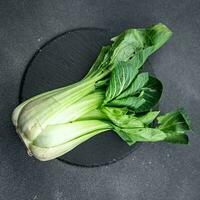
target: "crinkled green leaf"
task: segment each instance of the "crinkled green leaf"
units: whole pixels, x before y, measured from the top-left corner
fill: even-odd
[[[143,29],[129,29],[117,36],[112,39],[112,45],[106,47],[101,51],[100,55],[88,74],[87,77],[91,77],[95,75],[99,77],[102,73],[109,74],[119,61],[125,61],[125,62],[129,60],[133,67],[139,69],[144,63],[148,57],[150,55],[158,49],[171,37],[172,33],[170,29],[163,24],[160,23],[153,26]]]
[[[179,109],[176,109],[178,110],[174,112],[170,112],[164,115],[157,118],[159,125],[159,129],[162,130],[166,132],[171,131],[169,132],[184,133],[186,131],[191,129],[191,123],[188,116],[187,115],[183,108]]]
[[[115,127],[114,129],[117,134],[126,142],[130,145],[134,144],[136,142],[152,142],[165,141],[171,143],[188,144],[188,137],[186,134],[182,134],[174,132],[165,132],[157,128],[131,128],[133,129]]]
[[[167,132],[166,134],[167,136],[164,141],[171,143],[186,144],[188,144],[189,140],[187,135],[186,134],[182,134],[175,132]]]
[[[109,85],[106,91],[106,97],[104,101],[105,103],[110,101],[122,93],[131,83],[137,74],[138,73],[138,69],[134,68],[131,64],[132,63],[122,62],[118,62],[115,67],[111,75]]]
[[[130,96],[132,96],[136,94],[142,90],[142,89],[147,83],[149,79],[149,76],[147,72],[142,73],[138,74],[134,81],[132,82],[128,88],[119,95],[116,99],[119,99],[124,98]]]
[[[143,93],[142,98],[145,99],[145,102],[135,110],[133,111],[138,112],[145,112],[149,110],[154,106],[157,104],[160,99],[162,92],[162,88],[163,90],[162,84],[157,78],[150,76],[149,75],[149,80],[146,85],[142,88]]]
[[[187,131],[191,129],[191,123],[187,114],[183,108],[180,108],[175,111],[171,112],[157,118],[159,124],[158,128],[166,133],[167,137],[166,137],[165,141],[172,143],[178,143],[187,144],[188,142],[188,136],[184,133]]]
[[[151,111],[147,113],[138,117],[138,119],[144,123],[146,125],[148,125],[152,123],[158,115],[160,112],[161,111]]]
[[[166,134],[162,131],[158,129],[154,128],[131,128],[133,129],[121,128],[115,127],[114,129],[122,139],[130,145],[134,144],[136,142],[154,142],[161,141],[165,140],[166,136]]]
[[[112,106],[127,107],[130,109],[132,109],[134,111],[138,109],[139,107],[145,103],[145,99],[143,97],[139,97],[132,96],[128,97],[119,99],[115,99],[107,104],[107,105]]]
[[[132,114],[128,114],[124,112],[128,112],[125,109],[127,108],[119,108],[109,107],[105,107],[101,109],[108,117],[112,122],[113,124],[122,128],[122,127],[131,128],[140,127],[144,127],[144,124],[136,117]]]
[[[174,143],[187,144],[188,142],[188,136],[184,133],[188,130],[190,130],[191,126],[189,119],[186,113],[183,109],[178,109],[177,111],[168,113],[164,115],[157,118],[158,120],[159,125],[155,128],[144,127],[142,128],[128,128],[127,126],[123,127],[118,127],[114,126],[114,130],[117,132],[120,137],[130,145],[135,143],[136,142],[142,142],[140,141],[147,142],[165,141],[167,142]],[[144,123],[146,121],[140,119],[144,118],[142,119],[148,119],[148,113],[145,115],[147,116],[135,117],[139,120]],[[155,112],[152,116],[154,115],[154,117],[149,118],[153,119],[159,114]]]
[[[163,45],[171,36],[172,32],[163,24],[160,23],[153,26],[143,29],[129,29],[123,33],[116,37],[111,40],[115,42],[113,43],[112,48],[114,49],[113,54],[112,61],[124,61],[129,60],[126,58],[131,58],[131,59],[135,65],[134,67],[138,68],[141,67],[149,55],[150,55]]]
[[[107,115],[110,114],[118,116],[122,116],[127,114],[128,112],[128,108],[124,107],[123,108],[111,107],[105,106],[101,108],[101,111],[107,114]]]
[[[149,76],[148,81],[145,85],[142,83],[140,84],[144,86],[143,87],[139,89],[139,86],[137,86],[132,87],[138,90],[136,91],[141,93],[138,96],[138,94],[132,95],[129,88],[130,88],[133,83],[134,85],[134,80],[133,82],[127,90],[129,90],[127,94],[131,94],[127,97],[116,99],[113,100],[108,103],[109,106],[114,106],[125,107],[125,106],[137,113],[141,112],[145,112],[150,110],[151,108],[157,104],[161,96],[162,92],[162,83],[157,79],[151,76]],[[140,79],[141,80],[147,79],[145,77],[144,79]],[[138,81],[139,79],[136,78]],[[125,89],[124,94],[126,91]],[[139,85],[139,84],[140,83],[136,84]]]

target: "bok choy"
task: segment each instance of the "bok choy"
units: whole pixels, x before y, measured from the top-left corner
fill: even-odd
[[[169,28],[161,23],[147,28],[133,29],[129,29],[123,32],[119,35],[111,39],[112,44],[103,47],[100,52],[99,55],[86,76],[80,81],[71,85],[43,93],[33,97],[20,104],[13,112],[12,116],[12,120],[17,132],[27,148],[29,155],[33,155],[38,159],[44,161],[53,159],[66,153],[85,141],[94,136],[108,130],[113,130],[129,145],[139,142],[151,142],[164,141],[174,143],[188,143],[188,138],[185,132],[191,129],[190,121],[185,111],[181,109],[159,116],[159,111],[153,111],[154,106],[159,102],[162,92],[163,87],[161,81],[151,75],[147,72],[141,72],[140,70],[146,59],[168,41],[172,34]]]

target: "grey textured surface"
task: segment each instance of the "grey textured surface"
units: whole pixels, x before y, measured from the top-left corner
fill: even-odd
[[[1,87],[0,120],[0,199],[5,200],[9,199],[20,200],[73,200],[78,199],[113,200],[196,200],[200,199],[200,137],[199,133],[200,125],[200,110],[199,106],[200,98],[200,59],[199,55],[200,47],[200,4],[199,0],[184,1],[178,0],[174,1],[164,0],[145,1],[141,0],[130,1],[125,0],[121,1],[67,1],[24,1],[9,1],[1,0],[0,5],[0,83]],[[60,33],[71,29],[83,27],[95,27],[106,28],[118,32],[128,27],[144,27],[158,22],[162,22],[168,25],[173,31],[174,35],[170,42],[157,53],[152,56],[150,60],[158,77],[163,81],[165,88],[161,104],[162,111],[168,111],[178,106],[184,106],[188,111],[193,121],[194,133],[190,134],[190,144],[186,146],[161,143],[151,144],[144,144],[137,151],[126,158],[112,165],[96,168],[84,168],[67,165],[56,160],[48,162],[40,162],[28,157],[10,122],[10,115],[17,102],[20,79],[27,63],[37,49],[48,40]]]

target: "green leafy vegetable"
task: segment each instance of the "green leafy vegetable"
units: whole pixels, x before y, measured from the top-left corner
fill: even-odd
[[[183,133],[187,130],[190,130],[191,128],[191,123],[186,113],[183,108],[181,108],[174,112],[170,112],[162,116],[158,117],[159,129],[165,131],[173,131],[179,133]]]
[[[158,122],[159,124],[158,128],[163,131],[167,133],[167,138],[164,140],[171,143],[180,143],[187,144],[188,142],[188,136],[184,133],[187,131],[191,129],[191,123],[184,109],[182,108],[181,108],[177,110],[178,111],[168,113],[165,115],[158,117]]]
[[[125,90],[131,83],[137,74],[138,73],[138,69],[133,67],[131,64],[132,63],[122,62],[118,62],[115,67],[111,75],[110,82],[108,88],[106,92],[106,98],[104,101],[104,102],[108,102],[115,98]]]
[[[122,139],[127,137],[129,139],[126,141],[129,145],[135,144],[133,143],[138,142],[153,142],[162,141],[166,139],[166,134],[162,131],[156,128],[137,128],[129,129],[125,128],[123,129],[115,128],[116,131]],[[125,135],[126,137],[125,137],[121,135]]]
[[[114,130],[127,144],[131,145],[137,142],[151,142],[164,141],[172,143],[188,143],[188,138],[185,132],[191,129],[189,120],[183,108],[158,117],[159,111],[153,111],[152,109],[158,102],[162,93],[162,83],[155,77],[153,77],[146,72],[141,74],[140,69],[148,57],[157,50],[171,37],[172,33],[166,26],[161,23],[147,28],[129,29],[111,39],[112,43],[102,48],[99,55],[86,76],[80,81],[74,84],[44,93],[31,98],[19,105],[14,111],[12,116],[12,120],[17,132],[27,148],[30,155],[34,155],[37,159],[45,161],[53,159],[62,155],[70,151],[78,145],[96,135],[108,130]]]
[[[139,128],[135,126],[135,127],[131,128],[133,127],[128,126],[129,123],[126,120],[126,125],[118,127],[118,124],[120,124],[120,118],[117,123],[114,123],[114,130],[118,133],[120,137],[124,140],[130,145],[134,144],[136,142],[149,142],[164,141],[172,143],[176,143],[187,144],[188,142],[188,136],[184,133],[188,130],[190,130],[191,125],[187,115],[186,116],[186,112],[182,109],[178,109],[177,111],[168,113],[168,114],[161,116],[157,118],[159,124],[158,126],[153,128],[143,127]],[[136,119],[143,121],[140,119],[147,117],[147,113],[146,116],[139,117]],[[155,113],[154,118],[155,120],[155,118],[158,113]],[[122,119],[121,123],[123,123]]]
[[[123,61],[130,61],[133,67],[138,69],[142,66],[148,57],[157,50],[165,43],[167,42],[172,35],[171,30],[163,24],[159,23],[159,24],[143,29],[129,29],[122,33],[118,36],[112,39],[113,43],[110,45],[102,48],[100,55],[86,76],[87,78],[96,76],[100,77],[104,76],[104,72],[106,74],[110,73],[118,62]]]
[[[143,115],[137,117],[140,121],[146,125],[148,125],[152,123],[156,118],[160,112],[161,111],[151,111]]]
[[[162,84],[157,78],[150,76],[149,75],[149,80],[145,86],[141,89],[141,93],[144,100],[145,98],[145,101],[140,107],[135,110],[135,112],[145,112],[147,111],[157,104],[160,99],[162,92]]]
[[[118,126],[122,128],[127,127],[127,128],[144,127],[144,124],[136,117],[132,114],[127,114],[123,111],[125,111],[124,107],[123,109],[111,107],[105,107],[101,110],[104,112],[114,125]]]
[[[145,112],[149,110],[158,103],[162,93],[162,84],[159,80],[154,77],[150,76],[146,73],[141,73],[143,74],[139,74],[135,80],[133,80],[129,87],[116,98],[109,102],[107,104],[111,106],[121,106],[121,107],[125,106],[130,108],[131,109],[135,112]],[[114,88],[113,92],[115,95],[115,84],[114,86],[112,81],[108,87],[107,91],[112,91],[110,88]],[[120,84],[118,84],[118,87],[120,87]],[[122,91],[120,90],[118,89],[118,91]]]
[[[117,97],[116,99],[120,99],[125,98],[130,96],[134,96],[135,95],[140,94],[141,91],[144,86],[148,83],[149,79],[149,75],[146,71],[145,73],[140,73],[128,88]]]

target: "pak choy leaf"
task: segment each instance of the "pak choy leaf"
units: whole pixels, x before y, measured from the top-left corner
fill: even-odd
[[[115,126],[114,129],[117,134],[129,145],[131,145],[137,142],[155,142],[162,141],[166,139],[166,134],[162,131],[158,129],[148,128],[134,128],[130,129],[124,128],[120,128]]]
[[[166,137],[165,133],[158,129],[154,129],[144,126],[152,122],[158,114],[158,112],[150,112],[142,116],[138,117],[133,114],[128,112],[127,108],[104,107],[103,107],[102,110],[107,116],[110,120],[111,120],[114,131],[126,142],[130,145],[134,144],[135,142],[144,141],[160,141],[165,139]]]
[[[158,121],[159,125],[158,126],[154,128],[145,127],[137,128],[139,127],[133,128],[125,128],[114,125],[114,129],[117,134],[126,142],[130,145],[134,144],[136,142],[150,142],[165,141],[170,143],[174,143],[187,144],[188,142],[188,136],[184,133],[187,131],[191,129],[191,124],[188,117],[186,113],[183,109],[178,109],[177,111],[168,113],[165,115],[158,117]]]
[[[152,123],[156,118],[159,114],[161,112],[159,111],[150,111],[145,114],[138,116],[137,117],[143,124],[148,125]]]
[[[112,53],[111,61],[112,63],[116,63],[116,61],[126,61],[130,60],[130,61],[133,65],[133,67],[140,68],[148,57],[150,55],[156,51],[158,49],[171,37],[172,33],[169,29],[168,27],[161,23],[149,27],[141,29],[142,28],[136,29],[129,29],[111,40],[115,42],[112,45],[111,53]]]
[[[141,95],[139,97],[131,96],[125,98],[119,99],[115,99],[108,103],[106,104],[109,106],[123,107],[127,107],[131,110],[134,111],[138,109],[141,105],[145,103],[145,98],[144,100],[143,95],[141,92]]]
[[[110,106],[127,107],[133,111],[137,113],[150,111],[149,110],[157,104],[161,96],[162,92],[162,83],[156,78],[148,75],[148,73],[141,73],[136,77],[125,91],[121,93],[118,97],[107,103]]]
[[[129,96],[133,96],[136,95],[141,92],[142,88],[147,84],[149,80],[149,76],[148,72],[146,72],[138,74],[134,81],[132,82],[128,88],[119,95],[116,99],[121,99]]]
[[[149,79],[147,83],[141,90],[142,96],[144,100],[145,98],[145,102],[134,111],[136,112],[145,112],[149,110],[155,106],[159,101],[162,94],[163,87],[161,81],[156,78],[152,76],[149,76]]]
[[[186,112],[183,108],[180,108],[173,112],[170,112],[164,115],[157,118],[159,126],[157,127],[161,130],[165,132],[167,136],[165,140],[166,142],[175,143],[187,144],[189,140],[187,134],[186,136],[185,132],[191,130],[192,128],[191,122]]]
[[[133,68],[139,69],[144,63],[149,56],[163,45],[171,37],[172,33],[168,27],[160,23],[153,26],[147,28],[141,29],[142,28],[136,29],[129,29],[112,39],[112,44],[103,48],[101,51],[99,56],[89,72],[86,77],[101,76],[103,77],[111,72],[115,68],[117,63],[123,61],[129,61],[132,65]]]
[[[104,101],[104,103],[106,103],[117,97],[119,95],[129,86],[135,77],[138,73],[138,69],[132,67],[131,63],[125,62],[118,62],[115,67],[112,73],[111,74],[109,85],[106,91],[106,97]]]
[[[170,131],[180,133],[184,133],[186,131],[191,129],[191,123],[188,116],[186,112],[183,108],[180,108],[175,111],[171,112],[170,112],[164,115],[160,116],[157,118],[159,126],[157,127],[161,130],[166,131]]]
[[[122,127],[125,128],[125,127],[127,128],[144,127],[144,125],[136,116],[135,117],[133,113],[129,114],[126,112],[128,112],[127,108],[123,108],[107,107],[103,107],[102,110],[104,112],[114,125],[115,125],[122,128]]]

